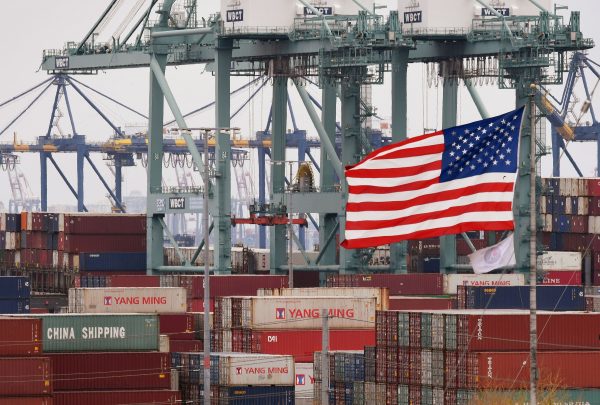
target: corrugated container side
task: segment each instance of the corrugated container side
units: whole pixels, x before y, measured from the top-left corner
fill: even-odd
[[[3,405],[53,405],[56,403],[52,397],[3,397],[0,399]]]
[[[454,274],[444,274],[444,294],[457,294],[457,286],[461,285],[468,286],[484,286],[488,287],[503,286],[520,286],[525,285],[525,278],[523,274]]]
[[[377,298],[377,310],[387,310],[389,306],[389,293],[387,288],[373,287],[319,287],[315,288],[291,288],[269,289],[264,288],[257,290],[257,296],[303,296],[307,297],[312,296],[328,296],[330,297],[347,296],[355,298],[369,298],[373,297]]]
[[[69,311],[76,313],[181,313],[186,312],[186,292],[183,288],[171,287],[160,287],[156,288],[149,287],[145,288],[69,288]]]
[[[0,314],[25,314],[30,312],[30,299],[0,299]]]
[[[44,352],[107,351],[135,351],[158,350],[159,339],[158,320],[157,315],[125,314],[87,314],[83,315],[73,314],[51,314],[41,316],[42,322]]]
[[[562,352],[538,352],[539,381],[560,381],[561,386],[576,388],[600,388],[600,381],[597,377],[600,372],[600,351],[585,351],[579,352],[566,351]],[[475,388],[484,388],[491,387],[503,389],[525,389],[529,387],[529,352],[483,352],[469,354],[476,358],[478,370],[475,374],[478,378],[474,379]]]
[[[156,404],[175,405],[181,403],[181,395],[179,391],[159,390],[155,390],[141,391],[137,390],[135,391],[74,391],[56,392],[54,396],[54,405],[72,405],[76,404],[95,405],[132,404]]]
[[[88,353],[84,356],[77,353],[57,353],[51,354],[52,365],[55,387],[56,391],[81,390],[94,390],[101,389],[105,390],[130,389],[170,389],[170,358],[168,353],[150,352],[122,352],[106,353]]]
[[[0,376],[4,376],[0,380],[0,396],[31,396],[38,395],[43,396],[52,394],[53,390],[53,378],[51,360],[47,357],[34,357],[30,358],[0,358]]]
[[[312,400],[314,397],[314,383],[315,381],[313,369],[313,363],[295,363],[295,392],[296,404],[300,400]]]
[[[0,317],[0,356],[7,356],[35,355],[42,352],[42,327],[40,319],[26,318]]]
[[[288,329],[317,329],[321,327],[322,322],[321,318],[323,310],[327,310],[331,317],[329,323],[331,329],[369,329],[374,327],[376,306],[376,298],[318,297],[253,297],[248,299],[252,302],[247,325],[253,329],[260,330],[270,329],[280,325]]]
[[[0,299],[28,298],[30,297],[31,293],[31,286],[30,281],[28,277],[14,276],[2,276],[0,279]]]

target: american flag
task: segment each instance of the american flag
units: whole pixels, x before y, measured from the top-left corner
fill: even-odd
[[[499,116],[415,137],[378,149],[357,164],[347,168],[345,173],[348,186],[348,201],[346,207],[345,239],[341,246],[350,249],[379,246],[404,240],[426,238],[475,230],[514,230],[512,206],[517,167],[519,138],[523,113],[522,108]]]

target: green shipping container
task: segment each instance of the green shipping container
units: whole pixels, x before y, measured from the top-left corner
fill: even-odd
[[[52,314],[50,315],[38,315],[42,319],[43,339],[42,352],[112,351],[157,351],[159,347],[159,323],[157,315],[145,314]]]
[[[540,403],[551,403],[554,405],[589,405],[600,404],[600,389],[559,389],[551,392],[539,390],[537,398]],[[497,401],[502,400],[510,400],[513,405],[528,405],[529,401],[529,391],[495,391],[491,393],[482,392],[473,394],[473,397],[485,400]]]

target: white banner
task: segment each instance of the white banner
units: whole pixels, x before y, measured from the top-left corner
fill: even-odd
[[[516,264],[514,248],[514,233],[512,233],[502,241],[494,245],[477,251],[469,255],[469,258],[472,266],[475,273],[480,274],[486,273],[499,268]]]

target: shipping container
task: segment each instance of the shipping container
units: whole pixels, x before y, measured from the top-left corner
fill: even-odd
[[[43,397],[4,397],[0,398],[2,405],[53,405],[56,403],[52,397],[41,396]]]
[[[0,299],[0,314],[25,314],[30,312],[30,299]]]
[[[296,404],[300,404],[303,400],[308,404],[312,404],[312,400],[314,397],[314,384],[315,380],[314,375],[313,363],[301,363],[295,362],[295,394]]]
[[[63,391],[54,393],[54,405],[73,405],[77,404],[90,405],[104,405],[127,404],[154,404],[175,405],[181,403],[181,396],[179,391],[161,390],[134,390],[132,391]]]
[[[33,357],[29,358],[0,358],[0,391],[0,396],[44,396],[52,394],[53,390],[53,381],[55,377],[52,372],[51,360],[47,357]]]
[[[288,276],[266,275],[210,275],[210,293],[211,297],[227,296],[255,296],[259,288],[284,288],[288,286]],[[172,276],[161,276],[161,286],[166,287],[184,287],[188,293],[189,298],[204,298],[204,276],[182,275],[174,275]]]
[[[217,390],[218,392],[218,404],[253,405],[294,405],[294,385],[288,386],[250,386],[228,387],[219,386]]]
[[[65,233],[64,238],[64,251],[72,253],[91,252],[146,252],[146,237],[145,233],[132,235],[126,234],[71,234]],[[79,260],[79,256],[77,256],[77,263]],[[79,267],[78,265],[73,267]]]
[[[313,353],[322,349],[322,329],[317,330],[258,330],[252,331],[252,335],[251,348],[253,353],[274,354],[286,354],[294,356],[295,362],[309,362],[313,360]],[[375,329],[355,329],[343,330],[331,329],[329,336],[329,344],[330,350],[363,350],[365,346],[371,346],[375,344]]]
[[[193,340],[196,336],[194,321],[194,315],[190,313],[185,314],[162,314],[158,315],[160,322],[160,333],[168,335],[173,340]]]
[[[169,287],[149,288],[69,288],[69,312],[78,313],[181,313],[186,312],[186,292],[184,288]]]
[[[501,287],[469,287],[459,286],[458,293],[458,309],[529,309],[529,286]],[[585,310],[585,299],[582,287],[576,286],[537,286],[537,310],[543,310],[566,311],[578,311]]]
[[[373,329],[375,325],[376,298],[314,297],[255,297],[239,298],[242,302],[238,317],[225,315],[232,319],[232,325],[259,330],[271,330],[275,328],[296,329],[319,329],[322,325],[322,314],[325,309],[329,316],[329,328],[334,329]],[[215,324],[217,324],[217,317],[215,313]]]
[[[170,358],[168,353],[150,352],[101,352],[99,353],[87,353],[83,355],[79,353],[54,353],[50,354],[54,380],[55,391],[88,390],[151,389],[170,389]]]
[[[42,352],[42,325],[40,319],[30,318],[0,317],[0,356],[18,356],[35,355]]]
[[[42,320],[43,340],[43,352],[73,352],[104,351],[153,351],[158,350],[159,323],[157,315],[129,314],[50,314],[36,316]]]
[[[138,214],[86,214],[79,213],[75,214],[64,214],[64,232],[71,234],[100,235],[117,235],[126,234],[131,235],[136,234],[138,235],[146,233],[146,216]]]
[[[538,267],[543,270],[547,271],[551,270],[558,271],[562,270],[567,271],[573,271],[582,270],[582,254],[578,252],[549,251],[544,253],[538,261]]]
[[[390,297],[389,302],[389,310],[402,310],[406,311],[415,310],[432,310],[455,309],[457,305],[456,298],[450,297],[430,297],[396,296],[394,297]]]
[[[389,295],[387,288],[369,287],[324,287],[322,288],[290,288],[268,289],[258,289],[257,296],[306,296],[304,297],[317,296],[342,297],[344,296],[356,298],[367,298],[376,297],[377,310],[388,310]]]
[[[600,371],[600,351],[561,351],[559,352],[539,352],[537,359],[538,365],[539,381],[559,381],[560,387],[581,388],[600,388],[600,382],[598,378]],[[529,388],[529,351],[525,352],[489,352],[469,353],[468,356],[475,359],[473,374],[478,378],[472,378],[465,388],[523,389]]]
[[[540,284],[543,285],[563,285],[582,286],[582,271],[546,271],[541,274],[542,278]]]
[[[31,288],[30,281],[28,277],[20,277],[2,276],[0,279],[0,299],[14,299],[29,298],[31,294]]]
[[[79,265],[80,271],[104,271],[109,272],[116,271],[131,271],[133,270],[146,271],[146,252],[109,252],[89,253],[79,253]]]
[[[547,403],[551,401],[552,405],[591,405],[600,404],[600,389],[565,389],[547,390],[539,389],[537,395],[539,403]],[[511,405],[529,405],[529,390],[504,390],[500,391],[494,390],[484,390],[484,391],[474,394],[474,398],[482,403],[487,403],[505,401],[510,401]]]
[[[383,287],[388,288],[389,296],[408,295],[443,295],[444,285],[443,274],[371,274],[367,275],[355,274],[349,275],[332,275],[328,276],[327,283],[327,287]]]
[[[466,286],[483,286],[487,287],[506,286],[521,286],[525,285],[525,279],[524,274],[446,274],[443,276],[444,280],[444,294],[457,294],[457,286],[461,285]]]

